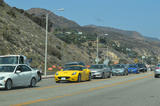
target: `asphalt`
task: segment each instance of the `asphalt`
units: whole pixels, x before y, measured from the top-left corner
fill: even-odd
[[[134,74],[127,76],[122,76],[114,77],[107,79],[98,79],[90,81],[78,83],[71,83],[65,82],[59,83],[55,83],[54,78],[43,79],[40,83],[37,84],[37,87],[33,88],[16,88],[10,91],[0,90],[0,106],[72,106],[125,106],[160,106],[160,95],[159,90],[160,86],[159,82],[160,78],[154,78],[152,72],[147,72],[149,73],[138,74]]]

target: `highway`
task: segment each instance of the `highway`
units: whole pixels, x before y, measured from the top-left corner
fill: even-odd
[[[17,88],[8,91],[0,89],[0,106],[160,106],[160,92],[159,94],[160,83],[159,85],[160,79],[158,78],[154,78],[152,72],[147,72],[149,73],[133,74],[132,74],[128,76],[119,76],[117,77],[115,76],[111,78],[105,79],[95,79],[91,81],[89,81],[78,83],[67,83],[65,82],[56,84],[53,78],[51,78],[42,80],[41,82],[37,84],[37,87],[33,88]]]

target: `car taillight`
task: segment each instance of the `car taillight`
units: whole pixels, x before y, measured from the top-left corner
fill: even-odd
[[[156,69],[160,69],[160,67],[156,67]]]

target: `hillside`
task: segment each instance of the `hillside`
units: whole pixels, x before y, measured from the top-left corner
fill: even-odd
[[[121,59],[127,61],[133,62],[134,59],[137,58],[141,61],[141,57],[145,55],[147,57],[146,61],[152,61],[149,59],[153,58],[157,61],[159,57],[159,49],[160,41],[155,39],[146,37],[135,31],[127,31],[119,29],[108,27],[96,26],[94,25],[80,26],[74,22],[73,26],[71,25],[73,21],[67,20],[69,19],[63,18],[59,24],[56,19],[51,16],[50,19],[50,24],[53,24],[51,28],[56,30],[50,30],[51,33],[53,33],[59,38],[69,44],[71,43],[75,44],[79,47],[84,49],[86,48],[88,54],[94,56],[91,58],[96,58],[96,44],[95,46],[96,41],[96,37],[97,35],[101,35],[108,34],[108,36],[106,36],[100,37],[100,45],[102,50],[100,50],[100,56],[101,58],[106,55],[107,51],[107,46],[110,48],[107,55],[112,58],[116,57],[116,59]],[[31,15],[38,16],[39,18],[46,14],[46,12],[51,13],[51,15],[54,15],[54,17],[59,17],[47,10],[41,9],[34,9],[36,8],[28,10],[26,11]],[[83,34],[78,35],[78,32],[82,32]],[[66,28],[66,23],[71,23],[67,26]],[[56,23],[57,21],[57,26],[52,23]]]
[[[24,14],[21,13],[16,9],[9,6],[1,0],[0,1],[0,50],[0,55],[13,54],[21,54],[25,55],[29,58],[32,58],[33,61],[31,65],[35,67],[35,66],[43,68],[44,66],[44,60],[45,40],[45,30],[34,22]],[[49,33],[48,37],[48,66],[50,66],[56,64],[61,64],[70,61],[84,61],[85,63],[89,63],[89,58],[88,54],[84,52],[80,49],[73,45],[69,45],[62,41],[52,34]]]
[[[41,18],[45,18],[47,13],[49,14],[49,22],[52,23],[51,28],[52,26],[51,30],[54,30],[54,28],[72,28],[81,27],[76,23],[61,16],[58,16],[56,15],[52,12],[48,10],[39,8],[32,8],[28,10],[27,11],[25,11],[33,16],[37,16]]]
[[[48,66],[55,64],[62,65],[67,62],[72,61],[82,61],[88,64],[95,63],[96,53],[96,36],[103,35],[99,39],[99,55],[101,62],[108,57],[112,63],[116,61],[123,63],[133,63],[135,59],[139,59],[139,62],[142,62],[141,57],[144,56],[146,57],[144,61],[149,64],[157,62],[160,56],[160,41],[155,39],[142,36],[140,33],[133,31],[127,31],[114,28],[97,26],[93,25],[83,26],[78,25],[77,23],[63,17],[56,15],[48,10],[37,8],[33,8],[26,11],[22,9],[19,9],[15,7],[11,7],[6,4],[1,0],[0,1],[0,38],[1,42],[0,51],[0,55],[9,54],[22,54],[27,56],[33,59],[32,66],[35,66],[43,68],[44,66],[44,61],[45,39],[45,17],[46,13],[50,13],[49,22],[49,27],[48,50]],[[104,34],[108,34],[107,36],[103,36]]]

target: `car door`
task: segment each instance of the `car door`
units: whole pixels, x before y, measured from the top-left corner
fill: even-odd
[[[105,64],[106,70],[107,77],[109,77],[111,72],[110,71],[110,67],[106,65]]]
[[[23,86],[25,82],[25,75],[22,69],[21,65],[18,65],[15,70],[14,76],[13,79],[13,86]],[[16,70],[21,71],[19,73],[15,71],[18,71]]]
[[[32,77],[32,71],[31,73],[32,69],[26,65],[22,65],[22,69],[25,76],[25,85],[24,83],[25,86],[29,85]]]
[[[81,67],[82,69],[82,79],[83,81],[87,79],[86,77],[87,75],[86,76],[87,72],[87,69],[85,67]]]

